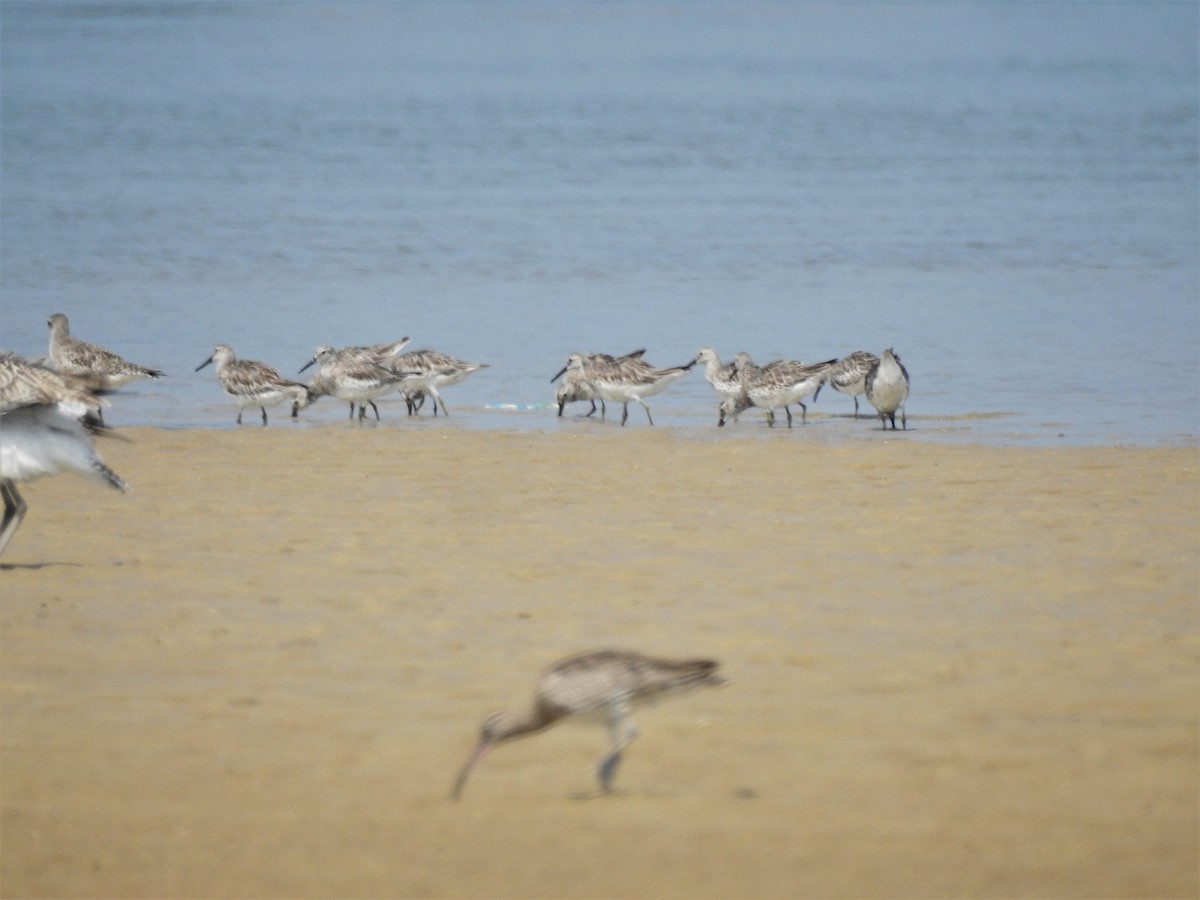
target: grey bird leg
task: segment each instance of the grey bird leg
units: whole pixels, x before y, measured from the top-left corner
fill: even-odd
[[[619,707],[610,711],[608,726],[612,744],[610,752],[602,758],[598,766],[598,777],[602,792],[611,793],[613,780],[621,759],[622,752],[638,735],[638,728],[627,718],[628,710],[627,704],[620,704]]]
[[[652,418],[650,414],[650,410],[647,404],[640,398],[635,398],[644,409],[646,412],[649,423],[652,427],[654,424]]]
[[[266,412],[265,407],[260,407],[261,415],[262,413],[262,418],[263,426],[266,427],[268,423],[268,417]]]

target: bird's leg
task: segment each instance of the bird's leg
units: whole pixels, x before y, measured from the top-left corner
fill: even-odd
[[[260,409],[262,416],[263,427],[266,427],[268,423],[268,418],[264,405]]]
[[[806,424],[807,408],[805,404],[801,402],[800,404],[802,408],[802,424]]]
[[[591,402],[591,408],[589,412],[585,417],[590,417],[596,412],[597,408],[594,398]],[[560,416],[561,414],[561,406],[560,408]]]
[[[430,390],[430,394],[433,399],[434,407],[434,416],[438,415],[438,410],[440,406],[442,414],[448,417],[449,414],[443,400],[437,392],[431,386]]]
[[[654,424],[652,418],[650,414],[650,410],[648,406],[645,401],[640,398],[635,398],[644,409],[646,412],[650,425],[653,426]]]
[[[767,409],[767,419],[769,427],[773,427],[775,422],[775,416],[773,410]]]
[[[375,413],[377,421],[381,420],[380,419],[379,412],[377,406],[373,400],[369,400],[370,404]]]
[[[859,418],[859,402],[857,399],[857,395],[853,397],[855,408],[855,414],[854,416],[856,420]]]
[[[242,414],[243,410],[239,409],[239,412],[237,417],[236,424],[241,425],[242,423]]]
[[[356,405],[355,401],[350,401],[349,418],[353,419],[355,411]]]
[[[601,398],[600,402],[602,417],[603,419],[606,415],[606,406],[603,398]]]
[[[901,411],[901,415],[903,430],[907,430],[906,417],[906,412],[902,406]]]
[[[624,749],[638,736],[638,729],[628,718],[628,704],[622,703],[609,710],[608,725],[612,746],[609,752],[600,761],[597,772],[602,792],[609,794],[612,790],[612,783]]]
[[[623,406],[623,412],[621,424],[623,426],[625,425],[628,417],[628,407],[626,402]]]
[[[16,489],[16,483],[7,479],[0,482],[0,494],[4,501],[4,509],[3,518],[0,522],[0,554],[2,554],[19,526],[27,509],[27,505]]]
[[[787,415],[788,429],[792,428],[793,424],[793,418],[789,406],[785,406],[785,412]]]

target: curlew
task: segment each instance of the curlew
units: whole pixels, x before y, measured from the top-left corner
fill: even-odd
[[[610,750],[598,761],[597,775],[602,793],[611,792],[613,780],[624,750],[636,737],[639,732],[629,717],[633,708],[669,694],[704,685],[717,686],[726,683],[717,673],[718,662],[706,659],[673,660],[649,657],[638,653],[613,650],[599,650],[568,657],[550,666],[540,677],[531,710],[524,713],[500,712],[489,715],[483,722],[478,743],[454,781],[452,797],[458,799],[474,766],[496,745],[527,735],[538,733],[571,716],[599,716],[607,726],[611,742]]]

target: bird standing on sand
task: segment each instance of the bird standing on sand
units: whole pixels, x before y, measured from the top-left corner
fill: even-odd
[[[99,346],[70,337],[67,315],[56,313],[49,318],[49,357],[54,369],[63,374],[80,378],[89,390],[103,392],[116,390],[132,381],[144,378],[160,378],[163,374],[160,370],[147,368],[128,362],[116,354]]]
[[[196,368],[197,372],[211,363],[215,363],[218,383],[228,396],[232,398],[239,407],[237,424],[241,424],[243,410],[257,405],[261,410],[263,427],[268,423],[265,406],[273,406],[290,399],[292,403],[292,417],[296,419],[299,409],[310,403],[311,397],[308,386],[284,379],[274,368],[258,361],[237,359],[231,346],[219,344],[214,347],[213,354]]]
[[[4,502],[3,517],[0,521],[0,555],[4,551],[27,511],[27,505],[17,489],[16,484],[70,470],[121,491],[129,489],[126,483],[101,460],[94,450],[93,435],[106,432],[94,411],[107,402],[84,389],[76,380],[12,354],[0,354],[0,494]]]
[[[539,679],[532,709],[525,713],[500,712],[489,715],[483,722],[478,743],[454,782],[452,797],[457,800],[473,767],[497,744],[542,731],[570,716],[600,715],[606,723],[611,739],[611,748],[599,761],[597,772],[602,793],[609,793],[623,751],[637,736],[638,730],[629,717],[633,706],[676,692],[704,685],[719,686],[726,682],[717,674],[718,662],[706,659],[678,660],[655,658],[632,652],[601,649],[565,658],[549,667]]]
[[[879,361],[871,367],[865,378],[865,393],[868,400],[877,411],[881,420],[883,430],[887,430],[887,421],[891,422],[892,430],[896,430],[895,417],[896,410],[900,410],[903,429],[907,430],[905,405],[909,392],[909,375],[892,348],[885,349]]]

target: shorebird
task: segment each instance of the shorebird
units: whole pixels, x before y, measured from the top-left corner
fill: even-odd
[[[767,411],[769,425],[774,426],[774,411],[782,407],[787,414],[788,428],[792,427],[793,421],[789,406],[794,402],[802,406],[802,421],[806,422],[807,407],[803,400],[811,396],[815,400],[827,378],[830,369],[837,360],[829,360],[821,363],[806,365],[796,361],[775,361],[763,367],[747,366],[745,370],[745,392],[750,403]]]
[[[719,426],[723,426],[728,418],[734,418],[751,405],[745,395],[745,375],[752,363],[750,355],[744,351],[738,353],[730,363],[722,364],[715,350],[709,347],[702,347],[698,352],[695,362],[704,364],[705,377],[718,395],[719,401]]]
[[[865,393],[868,400],[877,411],[881,420],[883,430],[887,430],[887,420],[891,420],[892,430],[896,430],[895,414],[898,409],[901,413],[902,427],[906,430],[906,416],[905,405],[909,392],[909,375],[898,357],[891,348],[885,349],[879,361],[869,369],[865,377]]]
[[[134,380],[145,378],[160,378],[163,374],[160,370],[147,368],[128,362],[116,354],[99,346],[70,337],[67,315],[56,313],[49,318],[49,357],[54,369],[64,374],[80,378],[88,389],[99,392],[114,391]]]
[[[393,353],[374,348],[348,348],[338,351],[326,344],[316,348],[314,356],[301,368],[301,372],[316,364],[316,369],[308,387],[311,401],[325,395],[349,401],[352,420],[357,405],[360,423],[364,417],[366,404],[370,403],[378,421],[380,415],[373,399],[398,390],[405,376],[377,363],[374,359],[390,357]]]
[[[654,425],[649,408],[644,398],[658,394],[671,383],[695,366],[695,359],[683,366],[666,368],[656,368],[637,358],[615,360],[611,362],[601,360],[589,361],[581,354],[573,354],[568,357],[567,364],[559,375],[574,369],[600,399],[623,404],[621,426],[625,426],[628,416],[628,404],[631,400],[639,403],[647,413],[648,421]]]
[[[753,406],[746,392],[742,392],[736,395],[726,397],[720,401],[718,426],[723,427],[727,421],[736,420],[741,413]]]
[[[290,399],[292,403],[292,418],[297,417],[298,410],[312,401],[308,386],[284,379],[275,369],[259,361],[237,359],[231,347],[224,344],[216,344],[213,354],[196,368],[197,372],[214,362],[219,386],[239,405],[237,424],[241,424],[244,410],[255,406],[260,407],[264,428],[268,421],[266,406],[273,406]]]
[[[475,372],[488,367],[488,364],[468,363],[435,350],[425,349],[390,356],[387,364],[396,372],[405,375],[400,388],[405,397],[410,415],[418,412],[424,401],[425,393],[433,398],[435,417],[440,406],[442,414],[449,416],[448,410],[439,392],[440,388],[460,383]]]
[[[93,411],[107,403],[83,387],[81,382],[12,354],[0,354],[0,494],[4,502],[3,517],[0,521],[0,555],[4,551],[25,516],[27,505],[17,489],[17,484],[69,470],[122,491],[129,489],[126,483],[101,460],[94,450],[93,436],[107,432]]]
[[[596,410],[596,401],[600,400],[602,417],[606,414],[606,408],[603,400],[585,379],[581,369],[569,370],[565,367],[550,379],[552,383],[565,374],[566,376],[556,390],[555,398],[558,408],[558,417],[562,416],[566,403],[587,400],[591,402],[591,409],[584,417],[593,415]],[[640,359],[646,351],[642,348],[619,357],[599,353],[583,354],[586,361],[593,362],[598,361],[613,362]]]
[[[855,408],[855,419],[859,418],[859,406],[858,395],[865,394],[865,377],[870,368],[879,361],[879,357],[865,351],[857,351],[837,361],[829,372],[828,382],[836,391],[853,397]]]
[[[570,716],[599,716],[607,726],[611,741],[611,748],[599,761],[597,771],[601,791],[609,793],[624,749],[636,738],[638,731],[630,718],[632,708],[671,693],[703,685],[718,686],[726,682],[717,675],[718,662],[706,659],[674,660],[648,657],[638,653],[601,649],[561,659],[543,672],[538,682],[531,710],[525,713],[499,712],[489,715],[482,724],[478,743],[453,783],[452,798],[458,800],[473,767],[497,744],[542,731]]]

